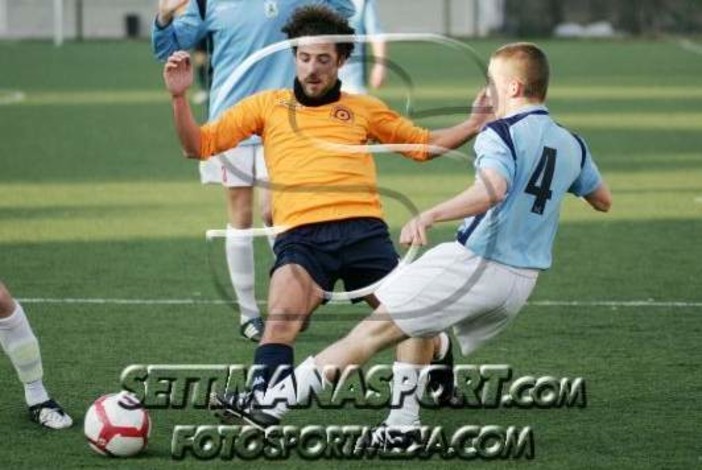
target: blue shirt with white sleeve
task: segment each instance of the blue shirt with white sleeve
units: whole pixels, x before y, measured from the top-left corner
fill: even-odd
[[[313,4],[327,4],[348,19],[354,14],[355,9],[351,0],[208,0],[204,21],[200,16],[197,0],[191,0],[182,14],[175,17],[170,24],[162,28],[154,21],[152,29],[152,44],[155,57],[165,61],[174,51],[191,49],[209,34],[212,40],[211,63],[213,73],[210,94],[209,119],[215,119],[224,111],[244,98],[261,91],[270,89],[291,88],[295,75],[293,56],[290,48],[277,52],[256,63],[238,82],[232,85],[227,79],[242,62],[253,53],[267,46],[287,39],[281,30],[297,7]],[[246,143],[256,143],[253,138]]]

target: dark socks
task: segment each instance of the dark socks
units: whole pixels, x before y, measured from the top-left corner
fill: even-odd
[[[292,373],[294,362],[294,352],[292,347],[288,345],[272,343],[259,346],[256,350],[254,360],[254,366],[256,366],[253,372],[252,389],[255,393],[265,393],[268,387],[282,380]],[[275,378],[275,382],[271,381]]]

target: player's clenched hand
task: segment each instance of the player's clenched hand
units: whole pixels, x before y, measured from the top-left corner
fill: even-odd
[[[412,219],[402,228],[400,236],[400,243],[405,246],[414,245],[424,246],[428,243],[427,230],[432,227],[432,222],[429,217],[421,213],[420,215]]]
[[[483,88],[476,96],[472,104],[470,120],[474,122],[477,128],[481,129],[488,123],[496,119],[492,100],[488,88]]]
[[[189,0],[159,0],[159,7],[158,11],[157,20],[160,26],[165,26],[169,24],[172,20],[174,15],[177,10],[183,7],[187,4]]]
[[[163,75],[165,84],[168,91],[175,97],[184,95],[186,91],[193,83],[193,71],[190,56],[186,51],[175,51],[168,59],[164,67]]]

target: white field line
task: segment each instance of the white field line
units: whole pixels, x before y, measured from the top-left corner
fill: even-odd
[[[702,302],[672,301],[651,301],[643,300],[621,301],[539,301],[529,302],[527,305],[545,307],[563,307],[567,306],[578,307],[627,307],[632,308],[645,307],[668,308],[679,308],[702,307]]]
[[[688,39],[680,39],[678,42],[679,47],[686,51],[691,52],[698,55],[702,55],[702,46]]]
[[[127,299],[105,298],[19,298],[19,302],[26,304],[80,304],[89,305],[93,304],[104,305],[138,305],[142,306],[157,305],[233,305],[237,302],[211,299]],[[679,308],[702,307],[702,302],[633,300],[627,301],[566,301],[544,300],[531,302],[527,305],[541,307],[611,307],[634,308],[648,307],[657,308]],[[266,301],[259,301],[258,304],[266,304]]]
[[[26,96],[23,92],[16,90],[8,90],[0,89],[0,105],[4,105],[17,103],[25,100]]]

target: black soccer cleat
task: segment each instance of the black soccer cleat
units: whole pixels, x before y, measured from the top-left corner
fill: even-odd
[[[446,333],[449,343],[448,351],[443,359],[432,361],[430,366],[439,366],[434,369],[430,370],[428,378],[427,387],[428,392],[433,396],[438,406],[443,407],[450,406],[453,401],[455,385],[454,364],[454,358],[452,350],[452,340],[450,335]]]
[[[254,426],[260,430],[264,430],[272,426],[278,425],[281,421],[276,417],[271,415],[258,408],[252,392],[246,392],[244,393],[235,393],[217,394],[213,393],[210,397],[209,408],[218,419],[224,424],[244,424]]]
[[[262,431],[265,431],[266,429],[280,424],[280,419],[254,406],[245,411],[242,416],[243,421],[247,424],[253,426]]]
[[[243,410],[250,406],[253,396],[251,392],[245,393],[213,393],[210,395],[209,408],[214,415],[224,424],[240,424],[242,419]]]
[[[248,340],[258,343],[261,339],[264,333],[265,325],[263,320],[260,316],[247,321],[240,326],[240,333],[242,337]]]

